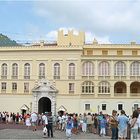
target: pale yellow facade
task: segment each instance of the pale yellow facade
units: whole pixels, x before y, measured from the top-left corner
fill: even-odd
[[[130,115],[134,109],[140,105],[140,69],[139,65],[140,61],[140,45],[136,44],[133,42],[129,44],[99,44],[95,39],[92,44],[85,44],[85,37],[83,31],[76,35],[70,30],[67,35],[64,35],[62,31],[58,31],[58,36],[57,43],[53,44],[48,44],[41,42],[40,44],[36,44],[29,46],[8,47],[4,46],[0,48],[0,64],[1,68],[0,73],[1,76],[0,81],[0,111],[21,112],[23,105],[29,111],[33,111],[34,98],[32,89],[33,90],[35,86],[42,79],[39,79],[39,66],[42,62],[45,67],[45,78],[58,90],[55,94],[55,101],[54,105],[56,108],[55,112],[58,112],[61,107],[65,108],[67,112],[71,113],[75,112],[80,113],[89,112],[93,112],[93,113],[101,111],[110,114],[113,109],[118,110],[124,109],[126,113]],[[60,73],[58,74],[59,78],[54,78],[54,66],[57,62],[60,67]],[[25,79],[25,64],[30,64],[30,75],[28,75],[30,78]],[[13,69],[12,65],[16,63],[18,68],[16,78],[13,78]],[[74,63],[74,69],[72,66],[72,71],[74,71],[74,75],[69,74],[69,65]],[[7,73],[5,74],[2,69],[3,64],[7,64],[6,69]],[[29,89],[25,92],[25,86],[23,85],[28,83]],[[13,83],[17,83],[17,87],[13,91]],[[83,85],[84,82],[91,85]],[[42,98],[45,92],[38,99]],[[6,88],[4,88],[5,84],[2,83],[6,83]],[[117,62],[119,64],[116,66]],[[84,63],[88,63],[87,65]],[[84,68],[84,64],[86,65]]]

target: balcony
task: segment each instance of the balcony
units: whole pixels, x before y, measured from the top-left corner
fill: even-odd
[[[41,79],[45,79],[45,76],[40,76],[37,78]]]
[[[17,93],[17,89],[12,89],[12,93],[15,94]]]
[[[68,79],[71,80],[75,80],[75,76],[68,76]]]
[[[6,92],[6,89],[2,89],[1,92],[3,94],[7,93]]]
[[[117,80],[126,80],[126,76],[114,76],[114,79]]]
[[[56,80],[59,80],[60,78],[60,76],[54,76],[55,81]]]
[[[110,76],[98,76],[98,79],[101,80],[109,80],[110,78]]]
[[[123,97],[121,96],[126,96],[128,94],[126,93],[114,93],[114,96],[118,96],[116,97],[120,96]]]
[[[91,75],[92,76],[82,75],[82,79],[85,80],[93,80],[95,76]]]
[[[98,93],[98,97],[110,97],[111,94],[109,93]]]
[[[1,79],[7,79],[7,76],[3,76],[2,74]]]
[[[24,79],[30,79],[30,76],[24,76]]]
[[[18,79],[18,76],[11,76],[12,79]]]
[[[130,76],[130,80],[134,81],[137,80],[135,81],[140,80],[140,76]]]
[[[132,97],[136,96],[140,96],[140,93],[130,93],[130,96],[134,96]]]

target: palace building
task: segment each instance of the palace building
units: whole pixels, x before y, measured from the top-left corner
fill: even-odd
[[[34,111],[40,113],[50,111],[55,114],[59,111],[65,111],[71,113],[78,113],[91,112],[96,113],[101,112],[111,114],[112,110],[114,109],[118,111],[124,109],[127,114],[131,115],[133,110],[140,106],[140,45],[133,42],[129,44],[99,44],[95,38],[91,44],[85,44],[85,35],[82,31],[76,34],[72,31],[68,31],[68,34],[64,34],[63,31],[58,31],[58,37],[56,43],[46,43],[42,41],[38,43],[28,46],[19,46],[5,47],[7,46],[0,47],[0,111],[17,112],[23,113],[28,112],[32,112]]]

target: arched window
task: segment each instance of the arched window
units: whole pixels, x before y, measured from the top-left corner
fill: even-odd
[[[1,69],[1,78],[3,79],[7,79],[7,64],[5,63],[3,63]]]
[[[99,88],[99,93],[110,93],[110,84],[106,81],[102,81],[104,82],[100,82],[99,85],[98,90]]]
[[[84,83],[83,81],[82,88],[82,93],[94,93],[94,86],[93,82],[89,81],[85,81]]]
[[[12,66],[12,77],[13,79],[17,79],[18,77],[18,64],[14,63]]]
[[[75,64],[74,63],[70,63],[69,66],[69,74],[68,79],[75,79]]]
[[[39,79],[45,78],[45,64],[44,63],[40,63],[39,66]]]
[[[60,64],[59,63],[55,63],[54,66],[54,79],[60,79]]]
[[[139,62],[136,61],[132,63],[130,67],[130,75],[133,76],[140,76],[140,62]]]
[[[24,66],[24,79],[30,79],[30,64],[28,63],[27,62]]]
[[[116,63],[115,65],[115,69],[114,69],[115,71],[114,75],[117,76],[125,76],[126,74],[126,66],[124,62],[120,61]]]
[[[92,62],[85,62],[83,65],[83,69],[82,67],[83,72],[83,76],[93,76],[94,74],[94,66]]]
[[[109,63],[107,62],[101,62],[99,65],[99,75],[102,76],[108,76],[110,72]]]

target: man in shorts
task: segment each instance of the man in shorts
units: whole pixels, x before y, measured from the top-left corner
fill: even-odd
[[[121,140],[125,140],[127,137],[127,129],[129,118],[125,115],[125,111],[123,110],[121,110],[121,114],[118,118],[118,136],[120,140],[123,139]]]
[[[37,113],[33,112],[31,115],[31,123],[33,127],[33,131],[34,131],[38,130],[36,129],[37,123],[38,118]]]

